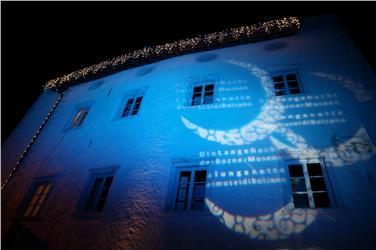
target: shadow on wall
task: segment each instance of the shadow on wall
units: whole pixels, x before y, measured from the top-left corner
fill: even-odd
[[[27,249],[50,250],[52,249],[43,240],[39,238],[29,230],[17,222],[15,222],[10,229],[2,242],[2,249],[7,250]]]

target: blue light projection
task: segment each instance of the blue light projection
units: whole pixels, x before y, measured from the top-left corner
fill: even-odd
[[[180,117],[186,127],[194,131],[197,135],[210,141],[214,141],[224,145],[240,145],[249,144],[255,141],[263,139],[274,131],[278,126],[277,120],[281,119],[281,116],[285,109],[279,99],[267,99],[256,119],[241,127],[229,130],[222,130],[206,129],[195,124],[187,119],[183,116]],[[253,64],[235,61],[236,60],[229,60],[224,62],[235,65],[239,67],[247,69],[253,75],[259,79],[265,92],[270,94],[272,90],[273,86],[270,78],[269,73]]]
[[[342,75],[326,73],[327,72],[310,72],[309,74],[317,77],[324,78],[330,80],[335,81],[339,84],[353,93],[358,101],[361,102],[373,100],[375,96],[375,91],[366,88],[363,84],[353,80],[348,77]]]
[[[258,80],[264,91],[264,97],[255,97],[246,86],[251,83],[244,79],[238,79],[231,81],[220,81],[220,92],[232,92],[244,105],[225,106],[227,101],[234,101],[222,95],[216,96],[216,104],[199,107],[197,109],[248,108],[261,105],[259,113],[253,116],[252,120],[240,127],[235,127],[228,129],[206,128],[193,122],[184,115],[179,116],[184,126],[200,137],[221,146],[210,150],[203,150],[198,153],[200,166],[216,166],[214,171],[209,171],[206,186],[209,194],[211,189],[215,193],[206,197],[205,202],[210,212],[215,216],[228,228],[238,233],[248,235],[251,239],[268,240],[287,239],[290,235],[300,233],[315,220],[318,210],[294,208],[289,189],[289,177],[284,168],[278,165],[278,161],[284,157],[301,161],[309,159],[325,159],[327,166],[339,167],[351,165],[358,161],[366,161],[376,153],[376,147],[369,138],[365,128],[359,127],[354,134],[343,140],[332,138],[332,145],[325,148],[317,148],[311,145],[312,139],[318,132],[321,127],[347,123],[350,119],[341,108],[347,108],[337,94],[329,88],[329,92],[291,96],[275,96],[269,73],[261,68],[251,63],[232,60],[222,60],[222,62],[244,69]],[[219,189],[223,192],[235,192],[246,186],[251,189],[249,196],[253,197],[259,193],[263,193],[267,190],[264,207],[251,214],[243,214],[246,209],[240,210],[232,204],[228,197],[222,197],[213,190]],[[316,72],[311,75],[337,80],[341,86],[355,94],[356,98],[359,102],[373,100],[373,93],[366,93],[364,86],[344,77],[340,77]],[[285,200],[284,204],[271,205],[268,209],[266,204],[278,203],[271,190],[280,190]],[[179,110],[187,110],[191,109],[183,99],[177,101]],[[311,134],[303,133],[301,129],[306,126],[310,126]],[[253,208],[259,204],[248,204],[248,205]],[[226,83],[231,87],[222,87]],[[260,203],[259,198],[250,198],[255,199]]]
[[[313,209],[295,209],[291,210],[288,205],[280,209],[273,213],[256,216],[247,216],[235,215],[218,206],[212,201],[206,197],[205,202],[211,213],[215,216],[228,228],[240,233],[247,235],[252,239],[265,240],[273,240],[286,239],[292,234],[300,233],[314,221],[317,211]]]

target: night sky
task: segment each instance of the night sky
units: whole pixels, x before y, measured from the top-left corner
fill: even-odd
[[[1,139],[3,143],[42,91],[42,86],[49,80],[76,70],[143,47],[155,45],[240,26],[284,16],[295,15],[301,16],[325,14],[335,14],[358,46],[361,52],[376,72],[375,44],[375,16],[376,2],[269,2],[233,2],[114,2],[110,4],[102,2],[1,2],[1,66]]]

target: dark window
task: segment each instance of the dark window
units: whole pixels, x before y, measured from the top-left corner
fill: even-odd
[[[125,117],[132,116],[137,114],[140,108],[142,100],[142,98],[144,97],[140,96],[136,98],[127,99],[129,100],[126,103],[122,114],[121,117]]]
[[[179,211],[191,210],[196,211],[202,211],[204,208],[204,204],[206,184],[206,170],[192,170],[188,171],[184,170],[180,170],[178,173],[178,181],[175,201],[174,210]]]
[[[193,93],[191,102],[191,106],[203,105],[204,104],[209,104],[213,103],[214,99],[214,84],[206,84],[208,85],[203,85],[195,86],[193,89]]]
[[[91,187],[89,196],[85,204],[84,211],[85,212],[100,212],[102,211],[104,206],[113,180],[113,176],[104,175],[100,177],[97,177],[94,179]]]
[[[300,164],[292,164],[288,165],[289,168],[290,182],[293,195],[293,200],[295,208],[310,208],[331,207],[331,204],[326,182],[323,174],[322,163],[307,163],[305,162]]]
[[[291,94],[297,94],[301,93],[301,87],[298,78],[296,74],[284,74],[286,75],[282,75],[274,76],[272,77],[273,83],[276,96],[286,95]]]
[[[45,201],[50,189],[51,185],[51,180],[46,180],[48,181],[43,181],[41,182],[39,181],[33,185],[32,190],[31,196],[29,196],[29,197],[23,212],[23,216],[28,217],[33,217],[37,216]]]
[[[88,110],[84,109],[81,109],[76,115],[73,120],[70,126],[72,128],[80,127],[82,124],[88,113]]]

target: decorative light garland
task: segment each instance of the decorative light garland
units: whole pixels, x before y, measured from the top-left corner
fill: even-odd
[[[49,81],[45,84],[44,89],[53,89],[57,91],[64,89],[73,84],[77,84],[86,81],[96,79],[115,72],[128,68],[143,65],[155,61],[162,60],[169,57],[181,55],[185,53],[210,49],[223,46],[227,44],[253,42],[267,39],[273,37],[279,37],[297,32],[301,26],[301,20],[297,17],[289,17],[276,20],[268,21],[262,23],[230,29],[220,32],[216,32],[192,38],[181,40],[163,45],[158,45],[151,47],[147,47],[126,54],[79,70],[55,79]]]
[[[31,148],[32,145],[35,141],[37,137],[38,136],[52,114],[61,100],[63,96],[64,95],[60,94],[58,99],[52,107],[50,111],[42,123],[37,130],[35,134],[32,138],[27,147],[23,152],[16,164],[16,166],[14,167],[9,175],[2,185],[1,190],[4,190],[9,183],[11,179],[19,168],[22,161]]]

